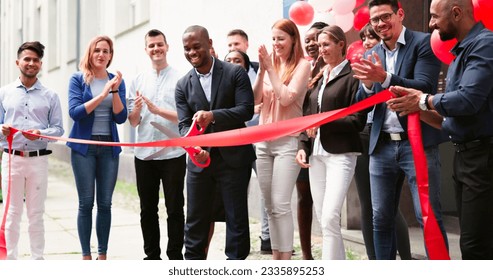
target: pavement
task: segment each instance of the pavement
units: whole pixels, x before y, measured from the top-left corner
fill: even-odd
[[[45,223],[46,237],[45,260],[81,260],[80,244],[78,239],[76,218],[78,205],[76,189],[72,175],[71,167],[66,163],[50,157],[50,170],[48,184],[48,196],[46,202]],[[145,256],[143,252],[143,244],[139,220],[139,198],[124,191],[117,190],[114,195],[112,211],[112,224],[109,241],[108,259],[115,260],[142,260]],[[365,251],[361,231],[357,230],[343,230],[343,234],[348,258],[362,260],[366,259]],[[215,260],[225,260],[224,249],[224,236],[225,230],[224,223],[216,223],[215,233],[210,247],[208,259]],[[271,259],[271,255],[261,255],[259,251],[260,243],[258,239],[260,231],[260,224],[258,220],[251,218],[251,232],[252,246],[251,253],[248,259],[255,260]],[[425,255],[422,232],[419,228],[410,228],[411,249],[416,259],[424,259]],[[19,260],[30,260],[29,240],[27,229],[27,218],[24,211],[21,227],[21,234],[19,242]],[[458,235],[452,232],[448,232],[451,259],[460,260],[460,251],[458,245]],[[312,240],[312,249],[315,259],[320,259],[321,253],[321,236],[314,234]],[[161,209],[160,214],[162,242],[162,248],[166,248],[166,219],[165,210]],[[299,239],[296,229],[295,234],[295,253],[292,259],[301,259],[301,251],[299,245]],[[93,229],[91,245],[94,259],[96,257],[97,247],[96,235]],[[446,221],[447,228],[457,228],[455,220]],[[253,174],[251,184],[256,184],[256,178]],[[164,209],[164,202],[159,206]],[[165,252],[161,258],[166,259]],[[3,206],[0,215],[3,215]]]

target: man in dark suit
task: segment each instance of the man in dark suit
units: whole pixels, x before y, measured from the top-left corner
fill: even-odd
[[[226,244],[225,253],[228,259],[244,259],[248,256],[250,249],[250,242],[247,197],[247,190],[251,174],[252,163],[256,158],[252,144],[243,146],[208,148],[196,147],[201,151],[195,155],[196,161],[203,162],[210,157],[211,161],[210,166],[206,168],[199,168],[189,161],[187,168],[187,214],[185,228],[185,259],[205,259],[205,249],[207,245],[209,229],[212,213],[214,195],[217,187],[221,194],[224,204],[226,219]],[[194,118],[200,127],[207,128],[205,133],[211,133],[246,127],[244,123],[252,118],[254,103],[252,87],[247,74],[240,66],[223,62],[212,57],[209,52],[212,45],[207,29],[201,26],[190,26],[185,31],[182,37],[185,57],[194,68],[178,81],[176,88],[176,101],[180,132],[183,136],[188,132]]]
[[[394,85],[398,85],[418,89],[435,95],[437,88],[437,84],[441,63],[434,55],[430,46],[430,34],[408,30],[403,26],[404,12],[396,0],[372,0],[368,3],[370,11],[370,22],[374,30],[382,38],[382,43],[377,45],[359,62],[353,64],[353,71],[362,84],[357,97],[361,99]],[[407,176],[415,210],[416,217],[421,226],[423,225],[419,195],[416,183],[416,176],[411,147],[407,135],[407,117],[402,117],[388,109],[386,104],[380,104],[375,107],[370,137],[370,175],[375,249],[377,259],[395,259],[396,253],[394,226],[401,189],[398,179],[403,173]],[[421,121],[423,138],[429,173],[429,199],[446,244],[447,240],[441,217],[440,192],[440,166],[438,144],[445,140],[440,131]]]

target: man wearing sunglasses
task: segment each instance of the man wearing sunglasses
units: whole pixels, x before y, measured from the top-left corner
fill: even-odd
[[[429,34],[408,30],[403,25],[405,13],[396,0],[371,0],[368,4],[370,12],[370,24],[382,41],[364,55],[360,61],[352,64],[355,75],[361,82],[358,98],[363,99],[392,86],[398,85],[421,90],[432,94],[436,93],[439,73],[441,65],[431,50]],[[369,152],[370,156],[370,178],[373,219],[374,242],[377,259],[396,259],[395,220],[404,176],[407,176],[417,220],[423,226],[422,216],[413,157],[407,134],[407,117],[402,117],[388,109],[386,103],[375,106],[371,132]],[[440,194],[440,166],[438,144],[445,140],[440,131],[422,122],[423,143],[427,159],[429,174],[429,199],[446,244],[447,240],[441,217]]]

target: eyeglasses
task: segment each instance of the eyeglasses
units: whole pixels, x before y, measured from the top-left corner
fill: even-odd
[[[384,23],[388,23],[390,21],[393,14],[394,13],[386,13],[379,16],[371,18],[370,21],[371,25],[375,26],[379,24],[380,20],[381,21]]]

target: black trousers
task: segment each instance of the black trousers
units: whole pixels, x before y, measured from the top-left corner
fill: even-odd
[[[213,148],[211,151],[211,163],[209,167],[202,170],[202,172],[192,172],[188,169],[187,176],[187,215],[185,229],[185,259],[200,260],[205,259],[205,248],[208,242],[208,235],[213,213],[213,202],[217,192],[219,192],[223,200],[226,220],[226,242],[225,253],[228,259],[235,260],[245,259],[248,255],[250,251],[250,241],[248,211],[248,187],[252,169],[250,162],[242,167],[234,168],[226,164],[217,150]]]
[[[466,150],[456,151],[454,159],[454,179],[456,199],[460,225],[460,246],[463,259],[473,260],[480,259],[493,259],[493,144],[488,143],[484,143]]]
[[[147,257],[144,259],[161,259],[160,236],[160,231],[158,211],[160,185],[162,182],[167,216],[167,221],[168,241],[166,253],[170,260],[179,260],[183,259],[182,248],[183,250],[184,230],[184,181],[186,169],[186,155],[179,156],[181,157],[164,160],[153,160],[145,161],[135,158],[134,163],[135,163],[137,187],[140,200],[140,206],[141,210],[140,217],[141,226],[144,242],[144,251]]]

